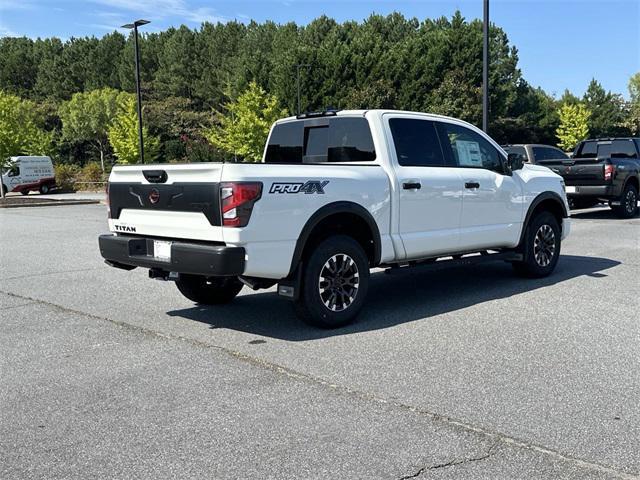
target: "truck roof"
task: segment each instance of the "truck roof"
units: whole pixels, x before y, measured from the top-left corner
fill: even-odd
[[[430,117],[434,119],[447,120],[463,123],[473,127],[479,128],[465,121],[454,117],[425,112],[388,109],[365,109],[343,110],[337,110],[329,109],[329,110],[313,112],[306,112],[296,116],[292,116],[280,119],[275,122],[276,124],[299,120],[328,117],[364,116],[368,113],[375,113],[379,115],[390,114],[410,114]]]
[[[503,148],[510,147],[524,147],[528,146],[535,147],[548,147],[556,149],[560,149],[556,146],[547,144],[527,143],[523,143],[525,144],[506,144],[502,145]]]
[[[583,140],[583,142],[592,141],[598,141],[596,142],[603,141],[626,140],[640,140],[640,137],[602,137],[604,138],[599,138],[587,139]]]
[[[9,161],[13,163],[33,160],[34,161],[47,161],[51,162],[51,158],[48,156],[14,156],[10,157]]]

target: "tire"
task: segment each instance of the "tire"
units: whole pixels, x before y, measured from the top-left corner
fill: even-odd
[[[49,193],[50,189],[48,185],[44,185],[44,184],[40,186],[39,190],[40,194],[45,194]]]
[[[514,270],[520,275],[532,278],[538,278],[545,277],[551,274],[555,268],[560,255],[561,243],[561,231],[557,219],[550,212],[542,211],[532,218],[527,227],[520,249],[524,256],[523,261],[513,263]]]
[[[20,192],[22,195],[26,195],[25,196],[29,194],[29,190],[23,190]]]
[[[8,192],[6,185],[2,184],[4,185],[1,185],[2,192],[5,196]]]
[[[620,218],[624,218],[626,219],[635,217],[638,213],[638,191],[634,185],[628,183],[625,187],[620,198],[620,206],[612,207],[614,211]]]
[[[200,304],[211,305],[225,304],[230,302],[236,297],[243,287],[243,283],[236,277],[207,277],[196,275],[181,274],[175,283],[179,291],[188,299]]]
[[[296,314],[306,323],[318,327],[327,329],[341,327],[353,321],[364,305],[369,283],[369,261],[361,245],[349,236],[337,235],[328,238],[317,246],[304,264],[301,289],[299,296],[295,303]]]

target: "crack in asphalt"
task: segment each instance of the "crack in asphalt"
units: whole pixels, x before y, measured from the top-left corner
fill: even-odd
[[[150,336],[163,339],[181,341],[201,348],[218,350],[236,359],[290,378],[321,386],[327,387],[337,392],[366,401],[370,401],[391,406],[406,411],[426,416],[437,422],[443,423],[453,428],[495,440],[494,446],[500,444],[513,448],[531,451],[573,464],[579,467],[604,473],[626,480],[639,480],[638,472],[630,474],[599,463],[574,457],[541,445],[514,437],[499,431],[494,431],[487,427],[476,425],[438,413],[432,412],[410,405],[380,397],[373,394],[356,390],[346,386],[335,384],[321,378],[304,373],[221,346],[182,336],[163,333],[147,328],[77,310],[43,300],[0,290],[0,292],[15,298],[32,301],[65,312],[111,323],[118,326]],[[480,457],[476,459],[467,459],[454,464],[465,463],[469,461],[479,461],[485,459]],[[443,464],[435,468],[442,468],[453,465]],[[423,472],[433,468],[424,467]],[[406,478],[417,478],[410,476]]]
[[[436,464],[434,465],[421,467],[416,473],[402,477],[398,480],[408,480],[419,477],[424,473],[428,471],[455,466],[463,464],[481,461],[493,456],[497,453],[497,448],[499,445],[499,441],[491,446],[486,453],[480,456],[460,459],[455,459],[445,463]]]
[[[2,311],[10,310],[32,305],[38,302],[34,302],[32,301],[30,302],[22,303],[17,305],[13,305],[8,307],[2,307]]]

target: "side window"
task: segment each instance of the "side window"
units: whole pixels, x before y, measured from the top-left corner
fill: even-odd
[[[633,141],[634,140],[628,140],[614,140],[612,144],[611,157],[614,158],[626,158],[630,159],[637,158],[637,155]]]
[[[13,165],[10,169],[7,175],[11,177],[20,176],[20,167],[17,165]]]
[[[562,150],[554,148],[548,148],[550,157],[548,158],[553,159],[567,159],[569,158]]]
[[[450,154],[457,165],[461,167],[474,168],[482,168],[502,173],[504,172],[500,155],[497,149],[488,141],[477,133],[465,127],[450,123],[438,122],[438,130],[443,143],[443,149],[449,149]]]
[[[427,166],[431,167],[446,166],[446,162],[443,154],[435,127],[432,121],[419,119],[397,118],[391,118],[389,122],[398,161],[401,166]]]
[[[303,123],[294,121],[276,125],[273,130],[267,148],[265,160],[266,163],[302,163],[303,147]]]
[[[534,155],[536,161],[542,160],[561,159],[567,159],[568,157],[560,150],[554,148],[548,147],[532,147]]]
[[[504,148],[506,152],[510,155],[518,155],[518,157],[520,157],[522,162],[527,162],[529,161],[527,157],[526,149],[522,146],[508,146]]]
[[[536,162],[542,160],[548,159],[549,158],[547,154],[546,148],[540,147],[532,147],[532,150],[534,158]]]

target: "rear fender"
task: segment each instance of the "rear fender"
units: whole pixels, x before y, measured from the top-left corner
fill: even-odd
[[[373,246],[374,252],[373,257],[373,265],[379,265],[381,258],[381,240],[378,226],[371,214],[364,207],[352,202],[339,201],[325,205],[314,213],[305,224],[300,235],[297,240],[289,272],[289,277],[293,276],[296,272],[297,267],[302,259],[304,249],[316,226],[323,220],[332,215],[343,213],[355,214],[366,222],[371,232],[373,239]]]

